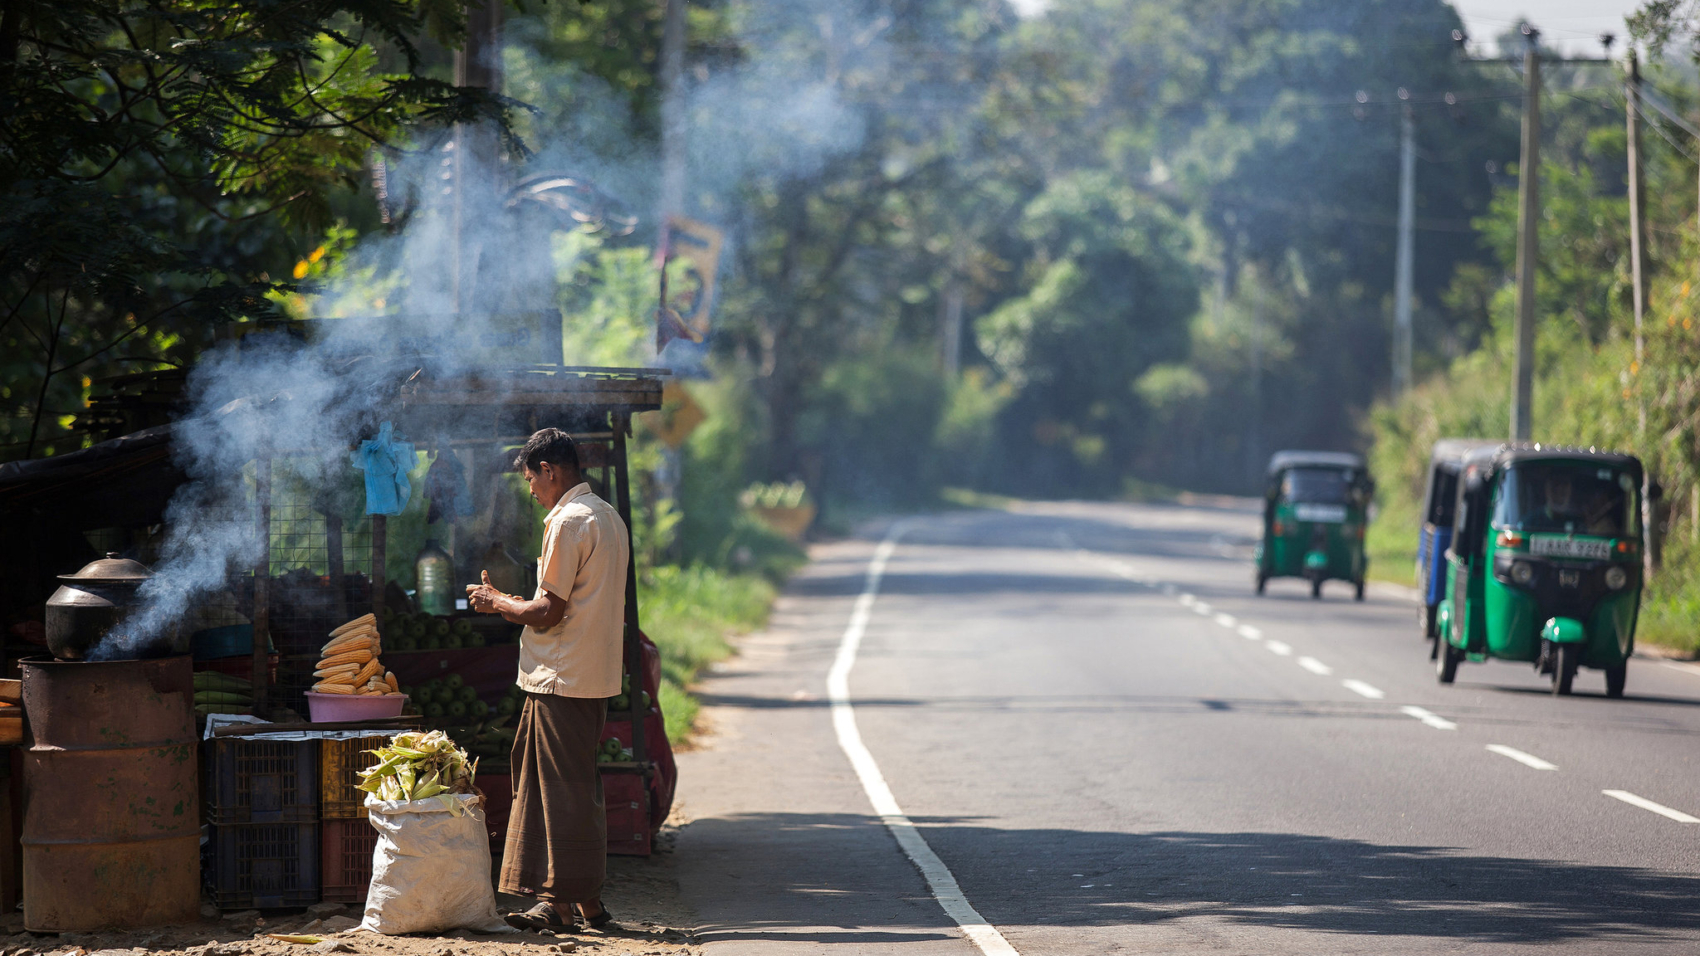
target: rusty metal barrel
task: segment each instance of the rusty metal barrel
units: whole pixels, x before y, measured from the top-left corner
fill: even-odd
[[[200,887],[199,818],[193,676],[190,656],[88,663],[37,658],[22,661],[23,703],[34,741],[24,757],[25,809],[22,833],[24,922],[29,931],[84,931],[193,921],[198,918]]]

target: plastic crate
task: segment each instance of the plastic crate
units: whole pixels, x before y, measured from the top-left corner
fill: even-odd
[[[612,855],[648,856],[652,853],[649,794],[644,775],[639,773],[604,771],[601,775],[603,785],[607,840],[607,852]]]
[[[384,733],[343,739],[325,739],[321,741],[320,758],[320,816],[325,820],[366,819],[367,811],[364,805],[365,793],[356,788],[359,772],[376,762],[372,756],[364,752],[389,745],[390,737]]]
[[[265,909],[308,906],[319,902],[320,868],[320,841],[318,824],[245,824],[212,826],[208,880],[214,905],[222,909]]]
[[[485,797],[484,813],[491,842],[499,854],[504,846],[513,803],[512,780],[511,773],[505,770],[497,772],[481,770],[476,776],[475,784]]]
[[[319,739],[298,740],[266,738],[226,737],[207,740],[204,764],[207,772],[206,803],[208,822],[219,825],[258,823],[313,823],[319,819]]]
[[[322,902],[363,903],[367,898],[373,867],[373,858],[378,833],[365,817],[357,819],[325,820],[321,825],[321,898]]]

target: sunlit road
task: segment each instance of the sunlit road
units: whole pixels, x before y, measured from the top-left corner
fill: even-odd
[[[1437,685],[1408,600],[1377,589],[1361,605],[1338,583],[1316,603],[1300,581],[1274,581],[1266,598],[1252,596],[1247,555],[1256,517],[1249,510],[1057,503],[922,517],[910,525],[887,570],[848,684],[862,736],[893,795],[987,921],[1021,954],[1264,953],[1691,953],[1700,950],[1700,670],[1638,658],[1630,665],[1627,700],[1606,700],[1599,672],[1582,671],[1574,697],[1557,699],[1527,665],[1465,664],[1454,687]],[[710,747],[683,757],[680,791],[690,822],[678,840],[676,867],[710,953],[975,953],[880,821],[834,734],[825,681],[880,534],[868,538],[828,545],[790,587],[769,632],[755,636],[705,684]]]

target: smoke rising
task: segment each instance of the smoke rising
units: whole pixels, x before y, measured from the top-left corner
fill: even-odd
[[[368,238],[348,256],[346,268],[311,300],[311,314],[350,319],[325,322],[319,336],[304,342],[280,333],[259,332],[206,353],[189,377],[187,412],[174,429],[175,460],[189,479],[168,507],[165,537],[152,579],[140,589],[138,609],[87,655],[93,660],[132,658],[163,636],[186,626],[190,611],[260,561],[265,551],[253,504],[257,460],[286,455],[292,474],[308,486],[341,483],[349,476],[349,450],[391,416],[398,385],[420,367],[450,377],[482,362],[578,364],[571,355],[516,352],[501,359],[484,346],[507,332],[491,315],[553,307],[560,299],[550,237],[573,224],[560,213],[515,196],[514,185],[529,175],[558,172],[595,185],[612,207],[639,213],[639,238],[654,234],[653,205],[661,161],[654,140],[639,136],[626,99],[570,64],[553,63],[530,41],[540,26],[523,18],[508,27],[509,96],[548,105],[570,89],[571,116],[543,114],[526,125],[535,155],[522,164],[491,162],[493,138],[474,131],[434,148],[389,158],[384,171],[385,189],[411,206],[398,233]],[[746,54],[736,64],[694,75],[686,91],[690,146],[687,214],[712,218],[733,208],[740,185],[753,176],[777,179],[810,174],[835,155],[856,148],[864,134],[858,114],[841,96],[846,70],[877,73],[886,56],[879,36],[889,20],[855,33],[836,28],[833,4],[772,1],[743,6],[734,38]],[[654,362],[653,348],[646,344],[631,364]],[[723,255],[723,272],[736,257]]]

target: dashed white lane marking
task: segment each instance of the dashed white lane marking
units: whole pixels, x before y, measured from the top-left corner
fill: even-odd
[[[1197,599],[1193,594],[1186,592],[1182,592],[1178,597],[1178,602],[1185,606],[1192,607],[1197,603]]]
[[[1215,622],[1223,627],[1232,629],[1236,626],[1237,620],[1231,615],[1219,612],[1214,617]]]
[[[1298,665],[1310,672],[1322,676],[1330,676],[1333,672],[1332,668],[1313,657],[1303,656],[1297,659]]]
[[[1269,640],[1265,642],[1265,647],[1271,652],[1281,656],[1290,656],[1293,650],[1291,646],[1283,642],[1276,640]]]
[[[1458,725],[1454,722],[1441,717],[1421,707],[1408,705],[1401,707],[1401,713],[1419,720],[1426,725],[1432,728],[1442,730],[1456,730]]]
[[[1197,602],[1192,605],[1192,610],[1199,615],[1207,617],[1213,615],[1213,609],[1207,603],[1201,602]]]
[[[1249,640],[1262,640],[1262,630],[1247,624],[1242,624],[1237,628],[1237,632],[1243,637]]]
[[[1505,745],[1495,744],[1489,744],[1485,749],[1491,752],[1507,757],[1536,770],[1554,771],[1559,770],[1557,766],[1538,757]]]
[[[1342,682],[1342,686],[1369,699],[1378,700],[1385,698],[1385,693],[1372,685],[1357,679],[1347,679]]]
[[[1020,956],[1017,950],[970,904],[954,876],[898,805],[875,760],[861,738],[850,698],[848,681],[887,564],[907,526],[901,522],[893,526],[875,552],[867,570],[864,589],[856,601],[827,680],[833,722],[839,745],[853,766],[874,809],[912,863],[919,869],[942,909],[960,926],[967,937],[985,956]]]
[[[1600,791],[1605,795],[1629,804],[1661,815],[1680,823],[1691,824],[1700,823],[1700,818],[1682,812],[1662,805],[1646,799],[1627,791],[1609,789]]]

